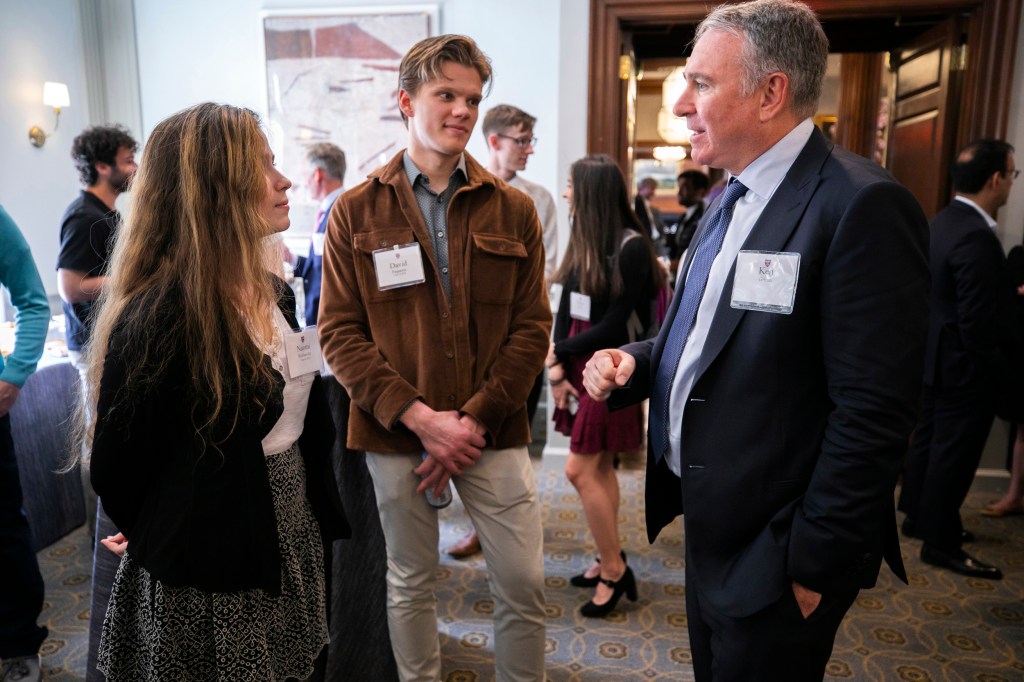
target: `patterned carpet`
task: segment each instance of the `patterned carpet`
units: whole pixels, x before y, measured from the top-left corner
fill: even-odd
[[[1006,682],[1024,680],[1024,518],[985,519],[976,511],[1006,485],[1003,479],[978,479],[964,508],[965,521],[979,539],[968,551],[1004,569],[1006,579],[996,582],[972,579],[930,568],[918,561],[919,542],[904,540],[904,555],[912,584],[906,587],[884,569],[877,588],[863,592],[841,627],[826,680],[869,680]],[[646,543],[642,501],[643,472],[621,470],[622,504],[620,522],[623,544],[639,583],[639,602],[621,602],[618,611],[606,620],[582,619],[577,612],[590,591],[569,586],[567,578],[583,570],[594,552],[577,496],[565,479],[560,459],[551,458],[536,467],[543,508],[548,603],[547,666],[551,682],[595,682],[692,680],[683,595],[682,534],[678,520],[652,547]],[[48,680],[84,680],[90,559],[86,534],[80,529],[39,554],[48,589],[43,619],[52,632],[42,648]],[[441,622],[445,681],[480,682],[493,679],[493,634],[483,558],[456,561],[444,556],[440,570],[439,618]],[[442,514],[442,547],[459,538],[468,525],[458,501]]]

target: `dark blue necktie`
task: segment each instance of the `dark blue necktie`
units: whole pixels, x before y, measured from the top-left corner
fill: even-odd
[[[716,211],[711,215],[694,248],[694,256],[684,286],[679,306],[668,334],[655,377],[651,400],[649,437],[657,463],[669,450],[669,414],[671,390],[685,344],[694,324],[698,309],[706,287],[712,264],[720,250],[731,219],[734,205],[748,191],[744,185],[734,178],[730,182]]]

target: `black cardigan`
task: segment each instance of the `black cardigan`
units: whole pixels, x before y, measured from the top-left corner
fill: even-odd
[[[275,385],[264,398],[267,408],[244,410],[232,434],[219,446],[220,454],[211,447],[199,458],[191,414],[192,407],[189,362],[184,348],[177,347],[156,382],[146,387],[130,406],[118,405],[127,367],[133,363],[131,340],[116,330],[112,333],[101,381],[90,478],[107,514],[128,539],[133,558],[158,580],[167,584],[221,592],[260,588],[275,596],[281,592],[281,563],[275,515],[262,441],[283,412],[283,377],[275,372]],[[303,432],[299,440],[307,476],[307,494],[325,542],[352,535],[341,503],[330,457],[335,431],[319,375],[312,385]],[[290,325],[295,327],[294,298],[286,284],[278,280],[279,305]],[[165,310],[157,334],[167,334],[178,311]],[[213,431],[226,431],[228,424],[220,422]]]
[[[652,323],[656,293],[652,284],[652,266],[651,253],[646,239],[636,236],[625,241],[621,248],[619,258],[619,268],[623,281],[623,291],[619,297],[609,301],[607,297],[592,296],[590,316],[594,326],[581,333],[569,338],[570,320],[570,293],[579,290],[578,277],[573,272],[563,287],[560,301],[554,324],[555,353],[561,363],[565,363],[572,356],[588,355],[603,348],[616,348],[632,341],[642,340],[643,334]],[[641,338],[631,338],[627,323],[633,311],[638,314]]]

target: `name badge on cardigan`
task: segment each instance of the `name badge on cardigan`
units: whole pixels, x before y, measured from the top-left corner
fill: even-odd
[[[307,374],[321,372],[323,368],[323,359],[316,326],[312,326],[297,332],[289,332],[284,335],[284,341],[288,362],[289,378],[294,379]]]
[[[591,296],[576,292],[570,292],[570,316],[574,319],[584,321],[590,321],[591,317]]]
[[[419,244],[414,242],[400,246],[396,245],[392,248],[379,249],[373,252],[373,256],[378,286],[381,291],[418,284],[425,281],[425,275],[422,254]]]
[[[798,280],[800,259],[800,253],[753,251],[740,251],[737,257],[731,302],[731,308],[786,314],[792,314]]]

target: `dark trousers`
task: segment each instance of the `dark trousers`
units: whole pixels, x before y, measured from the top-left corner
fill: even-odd
[[[533,423],[546,376],[546,371],[543,369],[536,379],[527,400],[527,406],[529,427],[532,430]]]
[[[916,534],[927,544],[947,552],[955,552],[961,548],[963,526],[959,511],[973,481],[995,414],[995,390],[976,384],[960,388],[925,387],[920,421],[906,459],[899,509],[916,521]]]
[[[19,472],[15,456],[9,414],[0,418],[0,659],[35,655],[49,632],[36,624],[41,612],[44,594],[44,584],[33,547],[31,535],[24,508]]]
[[[781,599],[751,616],[740,618],[727,616],[719,612],[701,596],[699,581],[691,569],[690,551],[686,551],[686,608],[693,665],[697,682],[776,682],[781,679],[790,682],[821,682],[834,645],[835,636],[844,616],[856,598],[859,588],[850,588],[844,593],[823,595],[820,605],[805,620],[791,590],[787,589]]]

